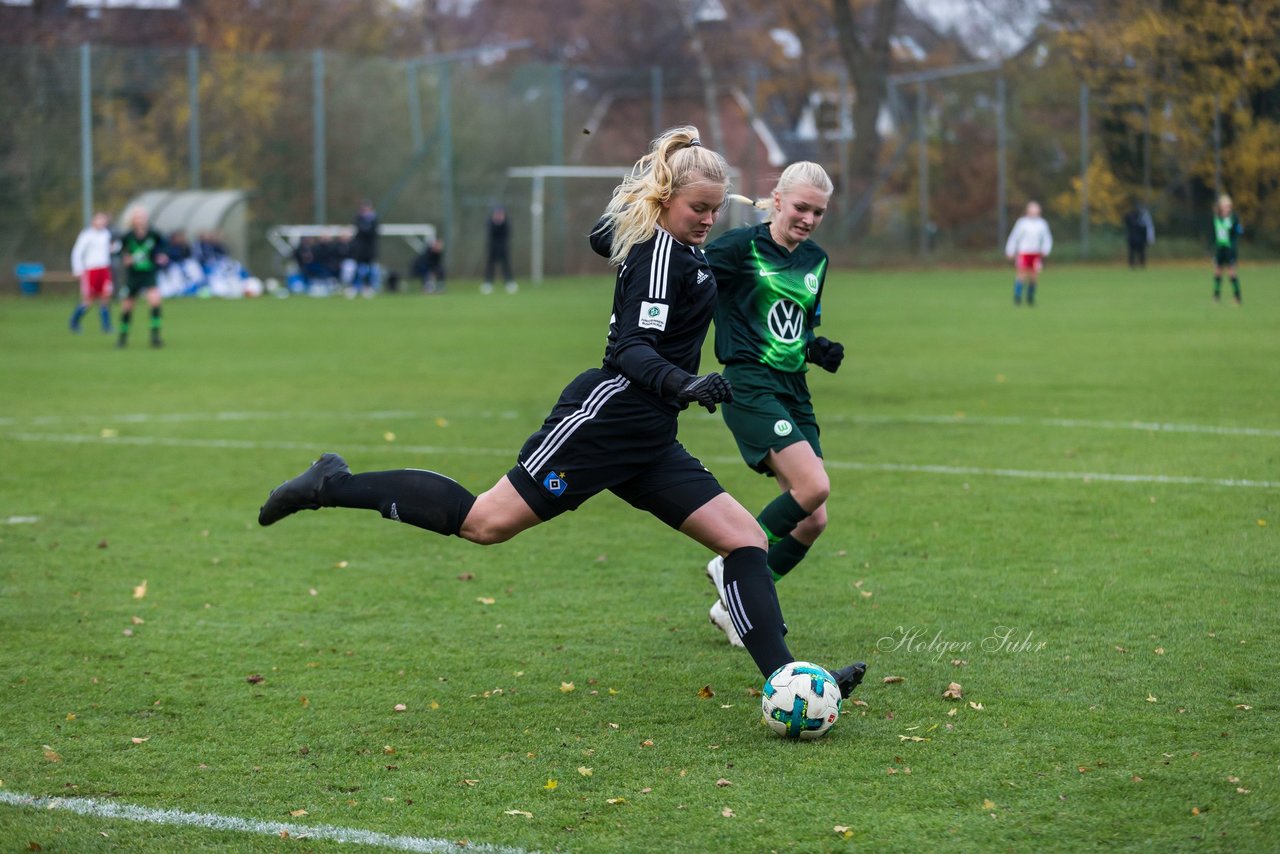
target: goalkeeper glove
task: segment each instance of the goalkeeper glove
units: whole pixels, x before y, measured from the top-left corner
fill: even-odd
[[[841,344],[820,336],[808,343],[805,356],[807,361],[816,365],[829,372],[835,373],[842,363],[844,356],[844,348]]]

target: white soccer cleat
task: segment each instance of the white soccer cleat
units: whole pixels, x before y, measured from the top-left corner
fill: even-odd
[[[724,583],[723,579],[724,565],[723,558],[717,555],[710,560],[706,566],[706,575],[715,588],[721,604],[724,600]]]
[[[480,294],[488,295],[493,293],[493,286],[492,282],[485,281],[481,284],[480,289]]]
[[[518,283],[513,280],[508,280],[505,285],[505,289],[508,294],[514,294],[518,292]]]
[[[733,623],[727,608],[721,600],[717,599],[710,608],[709,619],[711,623],[724,632],[730,644],[737,647],[744,647],[744,644]]]

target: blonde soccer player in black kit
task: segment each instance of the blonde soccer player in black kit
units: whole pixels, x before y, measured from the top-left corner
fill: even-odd
[[[565,389],[541,427],[525,442],[514,465],[492,488],[478,495],[439,473],[414,469],[354,474],[337,454],[324,454],[306,471],[274,490],[259,511],[259,523],[268,526],[299,510],[338,507],[376,510],[387,518],[484,545],[505,542],[525,530],[577,507],[606,489],[724,557],[725,594],[737,611],[744,644],[764,677],[795,660],[785,643],[783,618],[766,561],[766,538],[755,520],[676,439],[678,413],[692,402],[712,410],[733,398],[729,383],[717,373],[698,374],[701,349],[716,305],[716,285],[701,248],[725,200],[729,170],[723,158],[700,145],[696,128],[682,126],[663,133],[615,190],[591,242],[618,268],[603,364],[579,374]],[[866,668],[860,662],[832,672],[845,696],[859,683]]]
[[[806,378],[808,363],[834,373],[843,361],[844,347],[813,332],[821,320],[821,303],[829,257],[810,237],[823,219],[834,186],[822,166],[808,161],[791,164],[783,171],[769,199],[755,203],[771,211],[769,221],[728,231],[707,247],[706,254],[717,281],[719,300],[715,318],[715,351],[734,389],[734,399],[723,407],[723,415],[749,468],[775,478],[781,492],[756,516],[768,540],[767,564],[776,582],[801,562],[827,523],[826,503],[831,487],[822,459],[819,430]],[[736,645],[741,645],[739,627],[723,597],[724,563],[718,555],[707,566],[707,574],[718,590],[708,617]]]

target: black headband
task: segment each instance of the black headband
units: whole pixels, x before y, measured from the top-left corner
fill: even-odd
[[[687,144],[691,147],[697,146],[701,148],[702,144],[699,138],[695,137]]]

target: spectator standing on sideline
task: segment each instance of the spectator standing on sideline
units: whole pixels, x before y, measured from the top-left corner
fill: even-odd
[[[1150,215],[1147,209],[1135,201],[1133,209],[1125,216],[1124,221],[1128,246],[1128,262],[1131,269],[1145,268],[1147,246],[1154,243],[1154,226]]]
[[[1026,206],[1025,214],[1016,221],[1006,243],[1006,256],[1015,261],[1014,305],[1021,305],[1025,282],[1028,308],[1034,306],[1039,273],[1042,269],[1043,259],[1049,255],[1053,242],[1049,226],[1042,216],[1040,204],[1031,200]]]
[[[1234,301],[1237,306],[1242,305],[1242,296],[1237,267],[1238,253],[1238,236],[1244,232],[1238,216],[1234,213],[1232,199],[1224,193],[1219,199],[1214,211],[1213,222],[1214,282],[1213,298],[1216,303],[1221,301],[1222,272],[1225,268],[1229,274],[1233,290]]]
[[[113,236],[108,226],[109,218],[105,212],[97,212],[92,217],[90,225],[79,233],[71,253],[71,270],[80,280],[80,299],[70,319],[70,328],[73,333],[80,333],[80,321],[92,302],[98,302],[102,331],[109,334],[112,330],[109,307],[113,286],[111,275],[111,260]]]
[[[415,260],[412,269],[413,274],[422,279],[422,289],[424,293],[432,294],[442,292],[445,288],[444,248],[443,241],[437,237],[431,242]]]
[[[366,296],[372,296],[377,283],[377,248],[379,232],[379,221],[372,202],[366,200],[362,202],[353,224],[354,230],[350,245],[351,258],[355,263],[351,295],[357,295],[362,293]]]
[[[151,309],[151,346],[157,348],[163,346],[160,335],[162,298],[157,285],[158,268],[167,262],[164,240],[160,234],[150,227],[148,211],[141,207],[134,207],[129,214],[130,229],[121,237],[119,251],[125,270],[125,295],[122,302],[117,347],[122,348],[127,346],[134,304],[140,294],[145,294]]]
[[[487,294],[493,292],[493,274],[495,265],[500,265],[505,281],[505,288],[508,293],[517,293],[518,286],[512,275],[510,259],[510,225],[503,207],[497,206],[491,211],[487,227],[487,235],[488,241],[486,262],[483,282],[481,286],[481,292]]]

